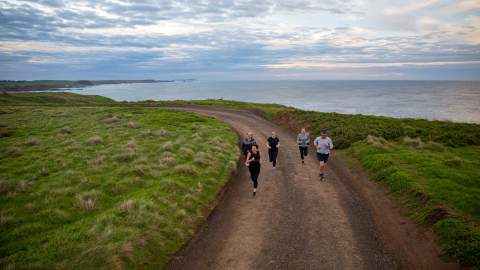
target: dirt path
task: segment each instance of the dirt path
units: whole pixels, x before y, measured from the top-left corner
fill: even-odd
[[[192,107],[182,109],[214,117],[230,125],[241,135],[252,130],[259,145],[263,162],[259,180],[259,188],[256,198],[251,195],[252,185],[246,168],[242,168],[229,185],[222,199],[190,244],[171,261],[167,269],[251,269],[456,269],[457,265],[443,263],[438,257],[436,247],[423,232],[401,215],[379,187],[362,177],[354,177],[343,171],[346,167],[332,158],[332,163],[327,169],[325,182],[319,181],[317,164],[311,154],[305,164],[301,163],[294,135],[270,122],[248,111]],[[272,129],[276,131],[281,141],[278,170],[274,170],[268,161],[265,142]]]

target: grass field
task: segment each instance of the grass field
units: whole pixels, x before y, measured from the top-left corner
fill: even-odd
[[[358,159],[370,174],[372,178],[384,184],[393,193],[401,196],[412,218],[419,223],[432,225],[439,236],[444,253],[449,256],[458,259],[467,265],[480,267],[480,146],[466,146],[454,148],[431,142],[425,143],[418,139],[405,138],[401,141],[397,142],[388,141],[382,138],[370,136],[367,140],[354,143],[347,153]]]
[[[39,96],[30,94],[19,97],[27,104],[52,104],[57,106],[11,106],[6,104],[22,105],[18,98],[0,96],[0,222],[0,269],[159,269],[191,236],[202,221],[234,168],[238,157],[237,136],[229,127],[215,120],[190,113],[138,107],[94,107],[95,103],[111,102],[104,98],[53,94]],[[90,107],[71,106],[73,104],[89,104]]]
[[[411,217],[417,222],[434,228],[445,255],[458,260],[465,265],[480,268],[480,125],[409,119],[304,111],[273,104],[259,104],[220,100],[157,102],[153,101],[117,103],[104,98],[52,93],[22,94],[0,95],[0,146],[2,151],[0,173],[2,195],[0,217],[2,231],[1,264],[7,265],[26,258],[33,268],[35,262],[44,267],[48,261],[54,261],[57,268],[66,268],[66,261],[83,262],[77,268],[125,266],[153,268],[164,263],[170,254],[188,238],[196,224],[202,220],[201,209],[205,209],[225,180],[230,167],[220,162],[219,158],[227,159],[232,164],[238,154],[233,146],[236,138],[226,127],[216,122],[190,114],[143,108],[169,103],[202,105],[255,110],[263,113],[266,118],[295,131],[305,125],[314,137],[323,126],[328,128],[337,148],[344,148],[345,157],[368,171],[372,179],[379,181],[401,200]],[[219,157],[218,137],[227,137],[232,148]],[[206,170],[202,160],[208,159],[213,152],[212,168],[222,167],[224,171]],[[160,258],[153,260],[152,249],[162,245]],[[212,142],[204,150],[190,139]],[[91,108],[63,107],[69,104],[85,105]],[[145,231],[152,232],[148,241],[143,238]],[[111,193],[118,185],[122,194]],[[135,215],[123,209],[135,208]],[[195,195],[201,199],[181,199]],[[142,214],[144,223],[136,224]],[[191,152],[203,152],[192,158]],[[189,127],[192,122],[196,123],[194,130]],[[29,236],[38,229],[42,233]],[[45,106],[25,106],[40,103]],[[90,250],[86,253],[78,254],[80,250]],[[188,201],[193,201],[195,206],[189,206]],[[146,243],[146,249],[137,249]],[[150,224],[163,224],[157,228]],[[39,246],[47,248],[38,252]],[[177,127],[174,123],[185,123]]]

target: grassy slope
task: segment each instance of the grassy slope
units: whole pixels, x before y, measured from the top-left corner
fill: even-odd
[[[214,199],[235,166],[238,153],[236,146],[237,136],[225,125],[215,120],[188,113],[158,109],[136,108],[88,107],[5,106],[2,100],[0,123],[4,131],[0,141],[0,266],[30,269],[103,269],[122,268],[158,269],[192,234],[197,225],[204,219],[205,210],[211,207]],[[89,98],[67,95],[71,102],[85,102]],[[98,98],[92,96],[90,105],[97,102]],[[29,101],[37,100],[38,96],[32,94]],[[54,93],[54,100],[63,96]]]
[[[114,101],[108,98],[100,96],[86,95],[79,95],[71,93],[59,92],[54,93],[52,92],[38,92],[36,93],[27,92],[23,93],[16,93],[0,94],[0,105],[5,106],[19,105],[23,106],[28,105],[41,105],[62,106],[85,105],[100,105],[104,104],[108,105],[116,103]]]
[[[354,143],[347,153],[359,160],[363,166],[370,174],[372,178],[387,186],[392,192],[401,196],[404,200],[405,205],[409,208],[411,217],[419,223],[433,225],[439,236],[440,242],[445,254],[469,265],[480,267],[480,146],[465,146],[456,148],[448,147],[435,143],[418,144],[419,140],[406,140],[402,142],[387,141],[383,139],[370,137],[369,143],[364,141]]]
[[[313,136],[318,135],[321,128],[328,127],[337,148],[347,148],[348,157],[356,160],[368,171],[372,178],[381,182],[394,194],[402,198],[413,219],[422,224],[428,224],[434,227],[445,255],[457,259],[464,264],[480,268],[480,125],[409,119],[400,119],[385,117],[316,112],[299,110],[271,104],[266,105],[218,100],[208,100],[204,101],[181,101],[176,103],[183,103],[263,110],[266,117],[296,131],[302,126],[307,126]],[[370,137],[370,143],[367,142],[367,135],[374,135],[378,137]]]
[[[133,102],[121,102],[124,104],[128,104],[137,105],[141,104],[149,106],[157,106],[163,104],[191,105],[212,106],[217,106],[235,109],[248,109],[257,111],[264,114],[266,118],[271,119],[275,116],[278,112],[291,109],[281,105],[275,104],[251,103],[219,99],[210,99],[208,100],[187,100],[165,101],[155,101]]]
[[[357,160],[371,174],[372,178],[382,182],[395,194],[404,199],[404,204],[417,222],[434,226],[438,235],[445,254],[459,260],[465,264],[479,267],[480,242],[478,196],[479,198],[480,168],[479,163],[480,125],[452,123],[445,122],[408,119],[397,119],[384,117],[313,112],[298,110],[275,104],[259,104],[220,100],[206,100],[202,101],[176,101],[172,103],[217,106],[257,110],[263,112],[267,118],[296,131],[300,126],[307,126],[313,135],[317,135],[320,128],[328,127],[337,148],[347,148],[348,157]],[[154,106],[171,102],[159,102],[148,101],[140,103],[122,103],[123,106]],[[367,135],[376,135],[372,137],[369,144],[366,139]],[[408,136],[419,139],[404,139]]]

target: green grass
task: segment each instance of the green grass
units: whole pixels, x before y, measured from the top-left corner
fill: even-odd
[[[39,94],[22,93],[0,97],[0,145],[3,155],[0,169],[2,200],[0,223],[2,230],[1,264],[5,265],[27,259],[27,268],[46,267],[48,262],[54,262],[55,268],[68,268],[65,262],[75,262],[77,268],[112,267],[118,265],[134,268],[154,268],[163,264],[168,258],[191,235],[192,229],[203,219],[198,209],[205,209],[224,182],[228,169],[218,173],[219,158],[234,160],[237,154],[217,157],[222,142],[219,135],[225,132],[233,146],[235,138],[226,127],[214,121],[189,114],[141,108],[169,104],[201,105],[253,110],[262,114],[268,119],[295,131],[305,125],[315,137],[324,126],[328,128],[337,148],[347,148],[345,157],[360,163],[374,179],[380,182],[401,200],[415,222],[434,227],[445,255],[458,260],[463,264],[480,268],[480,190],[480,125],[409,119],[304,111],[273,104],[261,104],[219,100],[155,102],[114,102],[100,97],[53,93]],[[203,119],[222,130],[206,128],[201,132],[187,124],[176,127],[176,123],[192,123],[181,117]],[[199,150],[197,144],[191,144],[192,140],[206,139],[212,141],[206,149]],[[93,108],[61,108],[62,104],[84,104]],[[154,119],[153,113],[170,115],[150,122],[143,117]],[[51,107],[20,106],[39,103]],[[3,208],[8,201],[17,208]],[[69,201],[68,208],[58,203],[64,200]],[[214,164],[212,171],[203,169]],[[38,251],[39,245],[48,249]],[[214,173],[223,175],[215,179]],[[29,126],[36,126],[33,133]]]
[[[3,95],[0,120],[0,268],[13,269],[159,269],[192,235],[213,205],[216,196],[227,180],[238,159],[237,136],[228,126],[213,119],[189,113],[159,109],[134,107],[94,107],[95,102],[106,102],[103,98],[54,93],[41,94],[37,93],[11,97],[6,101]],[[57,106],[5,106],[4,104],[34,104],[57,104]],[[84,102],[90,107],[70,106]]]
[[[419,223],[433,225],[440,238],[440,242],[446,255],[456,258],[467,265],[480,267],[480,150],[480,146],[469,146],[453,148],[436,143],[424,143],[420,140],[407,139],[400,142],[393,142],[370,136],[368,140],[354,143],[349,152],[360,161],[374,179],[381,182],[388,187],[391,192],[401,195],[405,198],[405,205],[409,208],[412,218]]]
[[[5,107],[3,106],[22,105],[22,106],[29,105],[39,105],[62,106],[87,105],[103,105],[101,104],[113,105],[114,101],[108,98],[100,96],[88,95],[79,95],[71,93],[59,92],[39,92],[35,93],[29,92],[15,93],[0,93],[0,106]]]
[[[247,109],[255,111],[261,114],[268,119],[272,119],[277,113],[281,111],[290,110],[291,108],[281,105],[276,104],[254,103],[250,103],[237,101],[218,99],[209,99],[205,100],[186,100],[164,101],[154,101],[152,100],[140,102],[121,102],[124,104],[132,104],[136,105],[140,104],[150,106],[156,106],[164,104],[190,105],[211,106],[222,107],[226,108],[239,109]]]
[[[312,134],[319,134],[322,127],[328,128],[331,137],[335,138],[335,143],[336,147],[341,149],[348,148],[352,143],[363,140],[369,135],[382,137],[388,140],[393,140],[408,136],[414,138],[418,137],[425,141],[435,141],[450,146],[480,145],[480,125],[461,123],[455,123],[440,121],[432,121],[416,119],[402,119],[378,116],[350,115],[334,113],[327,113],[297,110],[282,110],[274,117],[287,125],[294,126],[307,126]]]
[[[444,144],[448,146],[458,147],[470,145],[480,145],[480,125],[464,123],[455,123],[443,121],[433,121],[418,119],[395,118],[378,116],[341,114],[299,110],[281,105],[275,104],[250,103],[217,99],[218,100],[176,101],[147,101],[139,103],[122,103],[125,104],[143,104],[154,106],[161,104],[177,104],[194,105],[215,106],[238,109],[248,109],[260,112],[268,119],[293,130],[297,131],[302,127],[307,127],[310,132],[313,136],[319,136],[321,128],[328,128],[331,137],[335,138],[335,147],[339,149],[345,149],[355,142],[363,140],[369,135],[372,135],[385,138],[388,140],[397,140],[406,136],[414,138],[420,138],[424,141],[432,141]]]

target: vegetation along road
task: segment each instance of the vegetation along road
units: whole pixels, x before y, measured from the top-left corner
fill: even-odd
[[[86,96],[64,93],[7,93],[0,96],[0,268],[39,269],[231,269],[455,269],[480,266],[480,125],[303,111],[277,105],[244,103],[220,100],[163,102],[118,102],[98,96]],[[325,183],[319,181],[317,164],[312,154],[302,166],[295,140],[297,130],[305,125],[314,138],[321,127],[328,127],[337,148],[330,159]],[[263,160],[257,196],[252,197],[248,170],[239,162],[238,135],[244,136],[249,130],[255,133]],[[273,171],[267,160],[265,141],[271,131],[276,131],[281,141],[278,169]]]

